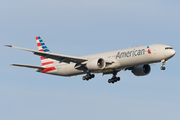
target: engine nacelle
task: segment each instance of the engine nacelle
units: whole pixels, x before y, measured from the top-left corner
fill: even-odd
[[[150,65],[138,65],[140,66],[136,66],[132,69],[132,73],[137,76],[141,76],[148,75],[150,73],[151,69]]]
[[[90,60],[89,60],[86,65],[87,68],[89,68],[87,69],[91,71],[96,70],[100,70],[105,68],[106,64],[105,60],[101,58],[95,58]]]

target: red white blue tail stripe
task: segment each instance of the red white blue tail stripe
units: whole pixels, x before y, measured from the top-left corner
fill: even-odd
[[[50,52],[50,51],[43,41],[39,35],[38,37],[36,37],[37,44],[38,48],[39,51],[44,52]],[[42,66],[49,66],[47,67],[52,66],[52,64],[53,64],[55,60],[49,58],[45,58],[41,56],[40,59],[41,57]],[[44,70],[44,72],[48,72],[46,71]],[[54,69],[53,68],[53,70],[54,70]]]
[[[47,47],[39,35],[38,37],[36,37],[37,44],[38,48],[39,51],[46,52],[50,52],[50,51]]]

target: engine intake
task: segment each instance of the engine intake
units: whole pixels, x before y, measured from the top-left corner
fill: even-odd
[[[106,64],[105,60],[101,58],[95,58],[90,60],[89,60],[86,65],[87,68],[92,71],[95,70],[100,70],[105,68]]]
[[[150,65],[139,65],[141,66],[136,66],[132,69],[132,73],[137,76],[144,76],[149,74],[151,70],[151,69]]]

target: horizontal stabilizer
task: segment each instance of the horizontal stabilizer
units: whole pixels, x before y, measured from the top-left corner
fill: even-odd
[[[29,68],[40,69],[44,69],[46,67],[38,66],[28,65],[16,64],[10,64],[13,66],[25,67]]]

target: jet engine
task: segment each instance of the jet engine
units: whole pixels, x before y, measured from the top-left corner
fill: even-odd
[[[137,76],[144,76],[149,74],[151,70],[151,69],[150,65],[138,65],[140,66],[136,66],[132,69],[132,73]]]
[[[100,70],[105,68],[106,64],[105,60],[101,58],[95,58],[90,60],[89,60],[86,65],[87,68],[89,68],[87,69],[91,71],[96,70]]]

